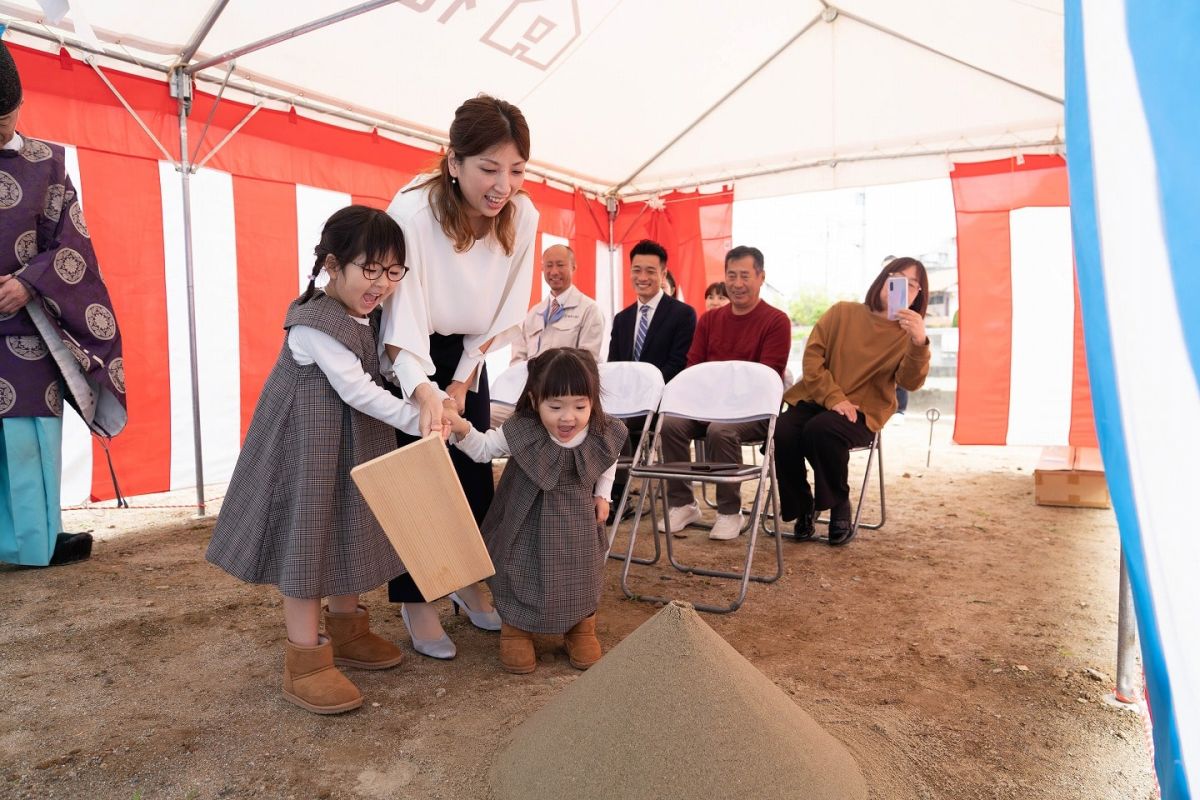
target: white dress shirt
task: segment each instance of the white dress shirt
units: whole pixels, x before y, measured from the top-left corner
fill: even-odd
[[[475,462],[486,462],[496,458],[509,457],[511,453],[502,428],[495,428],[481,433],[473,428],[463,437],[453,436],[450,441]],[[597,480],[593,495],[605,500],[610,500],[611,491],[614,483],[617,466],[615,461]],[[562,447],[572,449],[578,446],[586,439],[588,432],[586,428],[564,443],[551,435],[551,440]]]
[[[387,211],[403,230],[407,254],[405,261],[410,271],[383,305],[380,344],[393,345],[402,350],[394,365],[385,353],[380,359],[384,375],[394,380],[408,396],[435,371],[429,353],[429,335],[434,332],[445,335],[464,334],[464,351],[452,379],[465,382],[483,359],[482,345],[493,339],[492,348],[505,345],[517,335],[528,304],[534,272],[534,246],[539,215],[528,196],[520,193],[511,200],[516,210],[514,249],[510,257],[492,235],[477,241],[469,250],[459,253],[443,231],[430,206],[428,188],[411,188],[429,177],[419,176],[395,197]]]
[[[347,347],[328,334],[308,326],[295,325],[289,329],[287,343],[295,363],[300,366],[315,364],[320,368],[339,397],[348,405],[410,435],[419,436],[419,408],[413,403],[398,398],[374,382],[364,370],[358,357]],[[369,324],[365,318],[350,317],[360,324]]]
[[[650,300],[644,303],[639,299],[637,302],[637,314],[634,327],[635,337],[636,339],[636,331],[639,325],[643,306],[648,306],[649,310],[647,314],[647,327],[651,323],[657,308],[665,293],[661,288]]]

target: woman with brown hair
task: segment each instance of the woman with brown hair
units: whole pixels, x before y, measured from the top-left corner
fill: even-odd
[[[778,418],[774,436],[782,518],[786,521],[795,520],[795,539],[806,540],[814,536],[814,520],[819,511],[830,509],[829,543],[836,546],[849,542],[852,530],[848,480],[849,449],[868,445],[896,409],[896,386],[915,391],[921,387],[929,371],[930,351],[924,321],[928,299],[928,281],[924,265],[916,259],[904,257],[887,262],[868,290],[862,303],[840,302],[830,307],[814,326],[804,352],[802,379],[783,394],[788,407]],[[908,284],[909,307],[898,310],[896,319],[888,320],[888,277],[902,277]],[[805,459],[813,467],[813,490],[808,486]]]
[[[397,194],[388,210],[404,232],[410,274],[385,305],[381,333],[394,383],[420,406],[420,431],[440,430],[443,397],[450,396],[458,412],[483,431],[490,426],[490,400],[484,356],[490,348],[504,345],[519,333],[532,287],[538,213],[527,194],[521,191],[530,150],[529,128],[520,110],[515,105],[481,94],[461,104],[449,129],[449,145],[434,173],[419,176]],[[389,583],[389,599],[406,604],[401,610],[416,650],[432,658],[454,658],[456,648],[442,629],[435,609],[406,575]],[[490,463],[477,464],[455,450],[450,454],[476,520],[481,523],[492,501],[494,487]],[[487,595],[475,584],[450,595],[456,612],[462,606],[475,626],[498,631],[501,623]],[[399,433],[402,444],[413,440]]]

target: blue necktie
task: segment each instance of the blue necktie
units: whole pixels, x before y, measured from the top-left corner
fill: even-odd
[[[650,307],[647,305],[642,305],[640,309],[640,316],[634,342],[633,353],[633,360],[638,361],[643,348],[648,329]]]

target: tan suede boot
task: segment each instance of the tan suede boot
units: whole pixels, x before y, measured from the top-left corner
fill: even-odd
[[[326,607],[324,611],[325,631],[332,643],[334,664],[372,670],[391,668],[401,663],[403,659],[403,653],[400,648],[370,631],[368,611],[360,604],[354,613],[333,613]]]
[[[318,645],[314,647],[301,647],[287,640],[283,680],[283,694],[287,700],[314,713],[323,714],[336,714],[360,707],[364,699],[357,687],[334,666],[332,645],[328,637],[320,636]]]
[[[601,646],[595,634],[595,628],[596,618],[594,614],[574,625],[564,636],[564,642],[571,665],[579,670],[585,670],[602,658]]]
[[[519,674],[527,674],[533,672],[536,667],[536,658],[533,642],[533,634],[502,623],[500,647],[500,660],[503,668],[510,673]]]

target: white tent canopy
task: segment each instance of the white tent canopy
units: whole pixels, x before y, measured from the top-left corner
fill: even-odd
[[[736,180],[740,197],[945,176],[949,163],[1060,150],[1062,137],[1062,9],[1059,0],[843,0],[752,0],[700,3],[689,0],[407,0],[353,4],[305,0],[175,0],[72,0],[65,17],[55,22],[54,9],[66,0],[0,1],[0,18],[10,19],[14,40],[33,46],[96,53],[96,65],[164,72],[198,44],[191,67],[320,19],[347,17],[237,56],[226,95],[246,101],[254,93],[271,108],[295,104],[305,113],[334,112],[343,124],[414,136],[432,146],[441,143],[459,102],[483,90],[519,104],[531,124],[535,171],[592,192],[629,196]],[[203,89],[213,92],[226,76],[229,61],[196,70]]]

